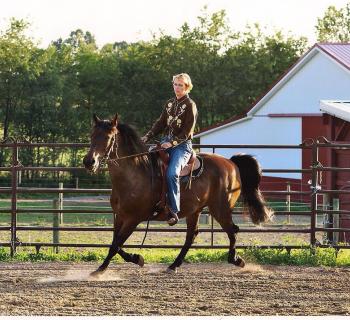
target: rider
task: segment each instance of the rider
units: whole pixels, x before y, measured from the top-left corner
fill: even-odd
[[[186,165],[192,154],[192,142],[193,134],[198,114],[195,102],[189,97],[189,93],[193,87],[190,76],[184,72],[173,76],[173,88],[176,96],[167,101],[161,114],[147,134],[140,139],[145,143],[155,136],[165,131],[165,135],[161,140],[161,147],[166,149],[166,151],[169,155],[169,163],[166,174],[167,184],[168,188],[167,195],[167,201],[169,212],[169,218],[168,223],[172,225],[176,224],[179,219],[177,214],[180,210],[180,188],[179,177],[181,169]]]

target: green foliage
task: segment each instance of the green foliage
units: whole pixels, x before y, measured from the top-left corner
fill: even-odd
[[[253,248],[245,250],[244,255],[248,259],[257,263],[264,264],[289,265],[299,265],[322,266],[332,266],[330,267],[339,266],[350,266],[350,254],[349,250],[342,250],[337,254],[336,250],[332,248],[316,248],[315,250],[309,249],[294,249],[289,252],[284,249],[269,249],[263,250],[256,248]]]
[[[329,6],[322,18],[318,18],[318,22],[316,26],[317,33],[317,37],[318,41],[325,42],[350,42],[350,2],[343,8],[338,9],[334,6]]]
[[[252,248],[238,251],[248,262],[262,264],[285,265],[312,266],[350,267],[350,251],[346,249],[342,249],[337,253],[335,249],[331,248],[317,248],[313,251],[310,249],[294,249],[289,253],[284,249],[265,249]],[[0,247],[0,262],[28,261],[34,262],[53,261],[89,262],[94,261],[99,262],[103,261],[107,253],[107,249],[84,250],[78,251],[75,249],[61,249],[60,253],[55,254],[52,249],[42,249],[38,254],[32,252],[32,249],[24,249],[17,253],[14,258],[10,258],[9,249]],[[227,250],[215,249],[194,249],[189,251],[184,261],[190,263],[209,262],[227,262]],[[133,252],[141,254],[144,258],[146,263],[172,263],[180,251],[173,249],[134,249]],[[116,257],[112,260],[118,263],[122,261],[121,257]]]

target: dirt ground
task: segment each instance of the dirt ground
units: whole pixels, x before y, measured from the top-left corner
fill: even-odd
[[[160,264],[147,264],[142,268],[129,263],[112,264],[106,274],[98,281],[89,279],[88,274],[98,266],[94,263],[0,263],[0,315],[179,315],[335,315],[350,315],[350,293],[349,286],[350,268],[341,268],[278,266],[263,266],[248,264],[243,270],[224,263],[204,263],[184,264],[176,274],[163,273],[168,265]]]

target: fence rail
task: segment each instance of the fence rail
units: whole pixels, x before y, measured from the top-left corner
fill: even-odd
[[[23,166],[19,160],[19,148],[35,148],[39,147],[58,148],[86,148],[90,144],[82,143],[32,143],[16,141],[12,143],[0,143],[0,148],[12,148],[12,154],[11,166],[6,167],[0,167],[0,172],[11,172],[11,187],[0,188],[0,193],[11,195],[11,208],[0,208],[0,213],[11,213],[11,221],[9,226],[1,226],[0,231],[11,231],[11,238],[9,242],[0,243],[0,246],[11,247],[11,255],[15,254],[17,247],[22,246],[34,246],[37,250],[43,247],[108,247],[110,244],[60,243],[56,241],[52,243],[42,242],[19,242],[17,235],[17,231],[99,231],[110,232],[114,229],[110,227],[63,227],[58,225],[51,227],[21,226],[17,224],[18,214],[26,213],[55,214],[91,213],[102,214],[112,214],[112,209],[65,209],[61,208],[51,209],[30,209],[18,208],[18,194],[27,193],[35,194],[52,193],[62,195],[67,193],[102,194],[110,194],[111,189],[50,188],[24,187],[18,187],[18,173],[22,171],[36,171],[73,172],[86,170],[80,167],[47,167],[39,166],[35,167]],[[297,195],[310,198],[310,211],[277,211],[275,215],[300,216],[310,217],[310,223],[307,227],[289,228],[241,228],[239,232],[248,233],[304,233],[310,235],[309,245],[260,245],[259,248],[286,248],[287,250],[299,248],[322,247],[331,246],[335,248],[350,248],[348,245],[339,245],[334,242],[327,245],[321,244],[316,238],[316,233],[321,232],[331,234],[342,232],[350,232],[350,228],[344,228],[331,223],[326,224],[323,228],[317,227],[317,215],[323,214],[332,218],[344,214],[350,214],[350,210],[331,210],[327,208],[321,211],[318,207],[318,195],[331,195],[350,194],[350,190],[321,190],[320,185],[320,175],[324,172],[350,172],[350,168],[323,167],[320,163],[318,158],[319,148],[331,148],[350,149],[350,144],[342,144],[322,143],[313,141],[313,143],[297,145],[215,145],[209,144],[205,145],[193,144],[194,148],[212,149],[213,153],[218,149],[232,148],[261,149],[309,149],[312,155],[309,169],[264,169],[262,173],[294,173],[311,174],[311,183],[308,191],[290,191],[290,185],[287,191],[266,190],[262,191],[266,195],[286,196]],[[215,233],[223,233],[222,229],[214,227],[213,220],[211,226],[199,229],[200,232],[211,233],[211,245],[195,245],[194,248],[228,248],[228,246],[215,245],[213,239]],[[147,231],[154,232],[186,232],[186,228],[156,228],[152,227]],[[143,245],[142,248],[181,248],[181,245]],[[145,232],[146,228],[137,228],[135,232]],[[141,246],[129,244],[124,246],[132,248]],[[241,211],[234,210],[233,215],[241,214]],[[242,245],[237,248],[251,247]]]

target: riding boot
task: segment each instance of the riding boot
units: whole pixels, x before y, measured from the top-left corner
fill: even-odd
[[[167,223],[171,226],[175,225],[179,220],[177,213],[172,212],[168,207],[168,218]]]

